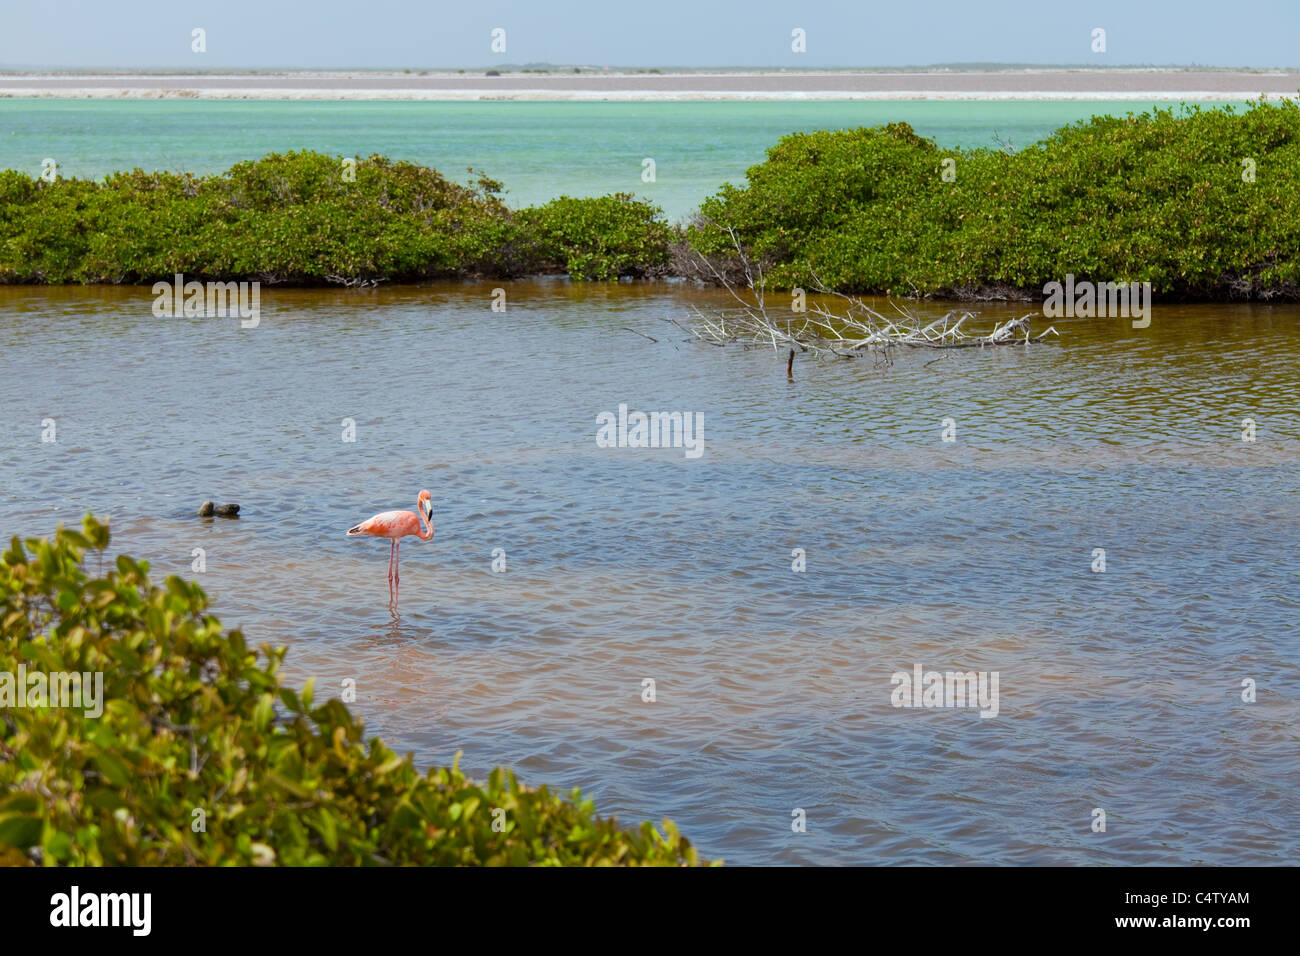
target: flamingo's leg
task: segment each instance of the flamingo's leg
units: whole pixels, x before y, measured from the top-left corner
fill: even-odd
[[[390,540],[390,558],[388,570],[388,581],[390,589],[390,601],[392,600],[393,594],[394,561],[395,553],[395,541]]]
[[[393,565],[394,595],[394,601],[396,602],[398,592],[400,588],[400,570],[399,566],[400,562],[400,539],[394,539],[393,544],[393,554],[394,558]]]

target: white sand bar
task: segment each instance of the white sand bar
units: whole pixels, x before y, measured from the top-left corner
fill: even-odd
[[[1155,69],[1025,69],[980,71],[945,71],[676,72],[653,74],[606,71],[580,73],[508,73],[489,77],[481,71],[461,73],[308,72],[204,74],[0,73],[0,97],[272,99],[301,100],[565,100],[662,101],[689,100],[1141,100],[1194,101],[1294,97],[1300,89],[1300,73],[1294,70],[1254,71]]]

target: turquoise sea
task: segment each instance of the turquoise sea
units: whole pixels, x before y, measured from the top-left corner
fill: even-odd
[[[1104,112],[1117,115],[1148,110],[1157,103],[1077,101],[699,102],[362,102],[0,99],[0,167],[39,173],[46,158],[55,159],[63,176],[99,178],[113,171],[137,168],[214,173],[273,151],[309,149],[349,156],[377,153],[434,166],[453,178],[464,179],[469,166],[505,183],[507,202],[520,207],[564,195],[589,196],[625,191],[652,198],[673,220],[688,215],[725,182],[742,182],[747,168],[762,161],[766,150],[788,132],[868,126],[903,120],[944,147],[996,147],[998,140],[1020,149],[1060,127]],[[642,181],[644,159],[655,159],[655,182]]]

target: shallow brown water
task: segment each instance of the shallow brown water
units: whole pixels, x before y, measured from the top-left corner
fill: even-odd
[[[891,366],[800,358],[787,382],[783,355],[694,345],[664,320],[723,299],[685,286],[538,281],[397,288],[364,292],[263,290],[261,326],[241,331],[235,319],[154,319],[149,289],[0,289],[0,532],[35,536],[91,511],[112,517],[116,547],[150,559],[157,574],[190,574],[192,548],[207,550],[203,582],[224,622],[257,641],[287,643],[292,680],[318,675],[318,696],[351,676],[368,727],[427,766],[462,750],[468,772],[512,764],[526,780],[582,789],[626,821],[672,817],[708,856],[749,863],[1289,863],[1300,847],[1296,645],[1299,426],[1295,394],[1300,308],[1158,305],[1148,330],[1119,319],[1055,321],[1062,337],[1050,345],[943,354],[902,351]],[[891,673],[926,669],[1000,672],[1000,713],[891,707]],[[596,447],[596,415],[619,407],[703,413],[705,452]],[[414,507],[419,488],[434,492],[436,540],[403,546],[400,619],[388,613],[385,543],[344,539],[343,530],[378,510]],[[205,497],[242,504],[239,521],[205,521],[191,515]],[[507,288],[508,313],[488,310],[493,286]],[[42,418],[57,420],[57,443],[40,442]],[[984,324],[1026,309],[985,306]],[[1241,679],[1258,681],[1258,701],[1242,703]],[[791,832],[792,809],[807,810],[808,832]],[[357,442],[341,441],[341,419],[356,419]],[[505,548],[508,571],[492,573],[492,549]],[[793,548],[806,550],[807,572],[791,572]],[[1089,829],[1096,807],[1107,811],[1107,833]],[[940,441],[943,418],[956,420],[957,441]],[[642,679],[656,680],[657,702],[641,701]],[[1256,420],[1256,442],[1241,441],[1243,418]],[[1097,547],[1106,548],[1106,572],[1090,570]]]

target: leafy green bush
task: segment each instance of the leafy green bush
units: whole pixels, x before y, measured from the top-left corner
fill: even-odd
[[[0,277],[19,282],[151,282],[182,273],[195,278],[244,279],[305,284],[373,278],[418,278],[467,273],[495,245],[510,213],[493,193],[494,182],[480,178],[478,188],[454,184],[433,170],[376,156],[356,162],[355,179],[346,179],[342,160],[310,152],[269,155],[256,162],[240,163],[221,176],[198,178],[185,174],[131,172],[112,175],[101,184],[75,180],[38,181],[26,188],[9,172],[0,193]]]
[[[19,671],[103,673],[102,714],[97,719],[81,709],[4,704],[0,712],[0,864],[179,865],[259,864],[314,865],[408,864],[679,865],[697,863],[696,852],[667,820],[661,833],[647,823],[631,833],[598,816],[576,790],[569,798],[519,785],[511,772],[495,769],[484,784],[467,780],[454,765],[423,774],[375,738],[364,744],[362,725],[339,700],[315,701],[310,680],[298,693],[282,684],[278,671],[284,648],[248,648],[240,631],[224,632],[198,586],[171,575],[160,589],[149,582],[147,564],[121,555],[106,575],[86,571],[86,550],[105,551],[109,529],[88,515],[80,532],[60,527],[53,539],[14,540],[0,559],[0,677]]]
[[[1004,287],[1034,292],[1068,274],[1095,281],[1150,281],[1155,292],[1171,296],[1226,298],[1300,295],[1300,108],[1291,100],[1277,104],[1253,103],[1248,110],[1155,110],[1138,116],[1098,117],[1065,128],[1017,154],[994,150],[941,150],[903,125],[786,136],[769,152],[766,162],[750,169],[746,188],[726,187],[702,206],[702,222],[687,235],[697,249],[724,262],[735,255],[729,225],[747,254],[763,266],[770,287],[814,286],[817,279],[842,292],[937,293]],[[951,182],[941,176],[946,158],[955,161]],[[1246,161],[1252,160],[1255,180],[1246,182]]]
[[[69,178],[46,182],[10,170],[0,173],[0,281],[36,283],[150,283],[183,273],[189,278],[303,284],[481,275],[508,276],[570,269],[576,280],[650,274],[665,261],[668,229],[656,208],[622,195],[590,199],[563,199],[516,214],[498,198],[502,184],[480,176],[473,185],[457,185],[430,168],[377,156],[355,161],[354,178],[346,178],[343,159],[307,151],[270,155],[210,177],[136,171],[108,176],[102,184]]]
[[[640,277],[661,274],[665,271],[672,234],[658,207],[635,199],[628,192],[592,199],[561,197],[542,206],[523,210],[518,216],[524,232],[537,244],[538,254],[547,267],[566,272],[575,279],[614,279],[624,276]]]

